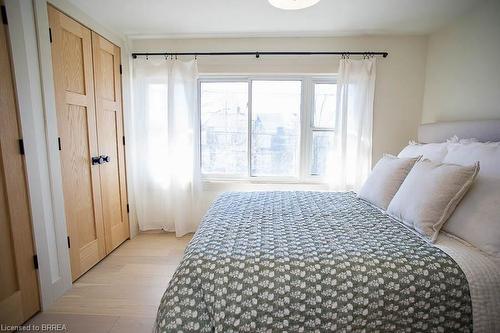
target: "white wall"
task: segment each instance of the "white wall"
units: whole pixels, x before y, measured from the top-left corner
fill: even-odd
[[[500,119],[500,0],[490,0],[450,25],[430,36],[428,50],[423,115],[423,122],[486,119]]]

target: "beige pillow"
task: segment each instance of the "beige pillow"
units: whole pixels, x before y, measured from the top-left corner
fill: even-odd
[[[386,210],[389,204],[413,166],[421,157],[411,158],[400,158],[390,155],[385,155],[377,162],[370,175],[363,185],[358,194],[358,198],[362,199],[384,210]]]
[[[442,226],[453,212],[457,205],[469,189],[479,171],[479,162],[472,166],[461,166],[453,164],[443,164],[432,162],[428,160],[423,160],[416,163],[393,198],[388,207],[387,211],[389,215],[415,230],[431,242],[435,241]]]

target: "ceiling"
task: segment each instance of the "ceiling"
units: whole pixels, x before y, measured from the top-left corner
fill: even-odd
[[[287,11],[272,7],[267,0],[68,0],[97,21],[114,31],[132,37],[196,37],[272,36],[325,36],[379,34],[426,34],[436,30],[478,5],[483,0],[321,0],[317,5],[303,10]]]

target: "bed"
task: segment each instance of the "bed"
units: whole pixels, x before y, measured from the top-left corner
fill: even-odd
[[[329,331],[350,332],[498,332],[500,328],[500,264],[497,260],[445,234],[440,235],[436,244],[430,244],[376,208],[359,199],[351,192],[233,192],[223,194],[214,202],[187,248],[183,258],[162,298],[155,324],[155,332],[322,332]],[[421,129],[421,140],[431,133],[432,140],[439,140],[436,130]]]

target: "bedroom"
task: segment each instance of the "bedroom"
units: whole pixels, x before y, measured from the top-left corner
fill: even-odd
[[[135,332],[325,332],[500,332],[500,85],[500,1],[490,0],[389,1],[289,0],[227,1],[127,0],[2,0],[0,181],[1,197],[0,331]]]

